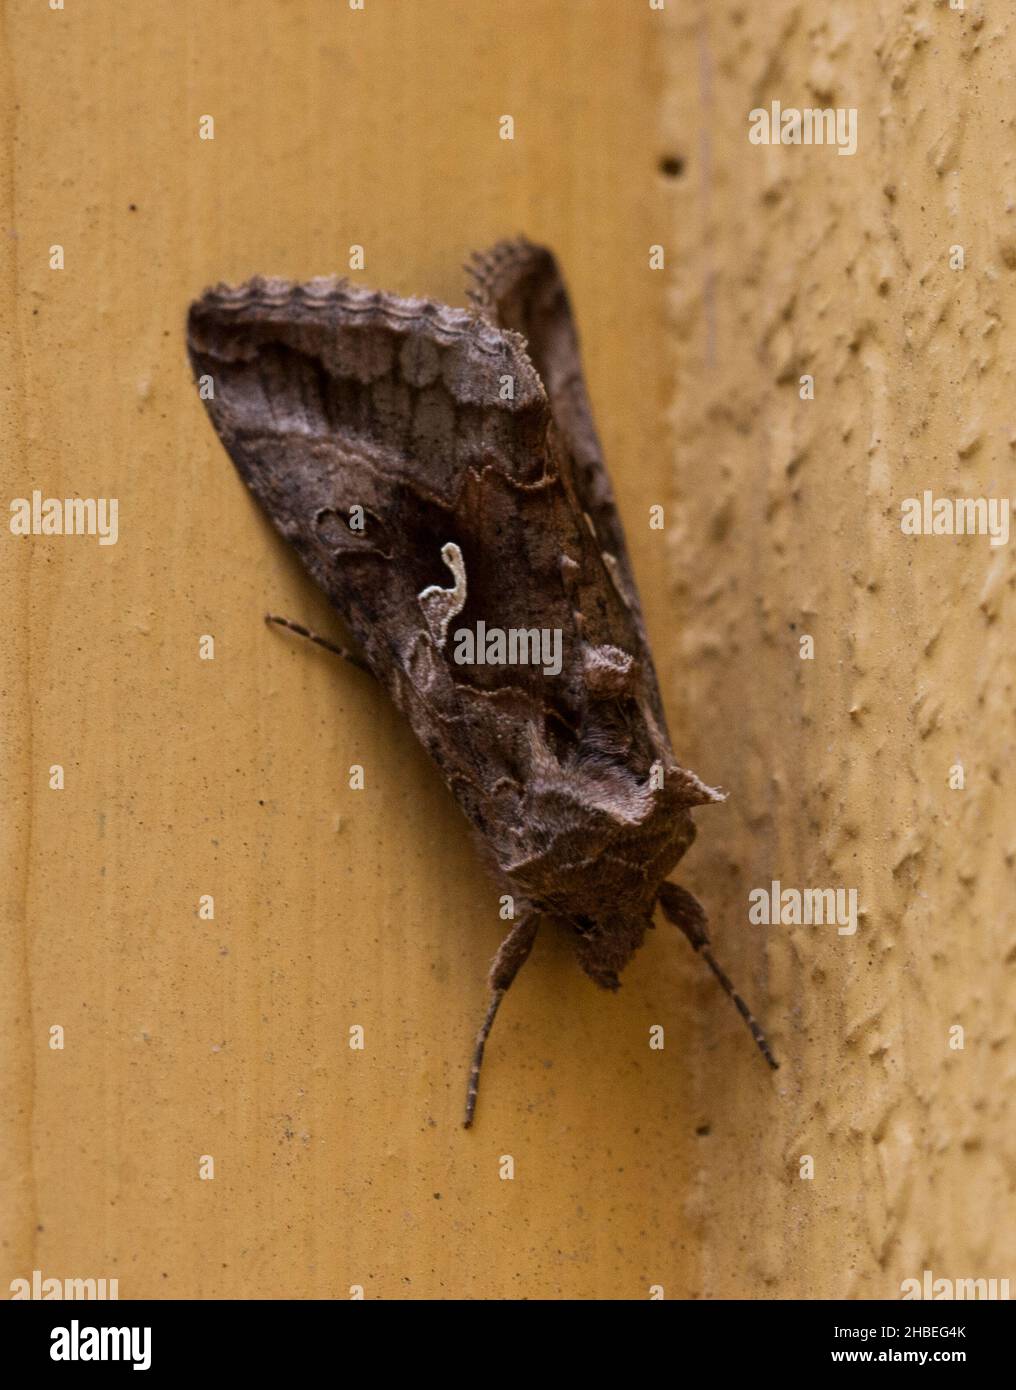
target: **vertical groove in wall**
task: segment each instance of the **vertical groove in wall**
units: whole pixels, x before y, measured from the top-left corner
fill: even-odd
[[[3,983],[0,1018],[0,1108],[6,1119],[0,1142],[0,1240],[18,1264],[32,1263],[38,1214],[32,1146],[37,1036],[30,985],[30,944],[28,910],[30,870],[33,738],[30,690],[31,654],[31,611],[29,607],[29,556],[24,552],[6,567],[3,588],[5,632],[0,648],[0,676],[6,707],[0,729],[0,782],[3,909],[0,925],[0,979]],[[0,323],[0,376],[7,387],[0,397],[0,430],[4,439],[5,473],[12,479],[22,476],[26,449],[23,343],[16,315],[7,312]],[[0,12],[0,94],[5,145],[10,152],[17,128],[17,91],[4,13]],[[3,303],[12,306],[18,294],[18,265],[15,226],[8,224],[0,246]],[[3,160],[2,200],[13,224],[16,205],[12,160]]]

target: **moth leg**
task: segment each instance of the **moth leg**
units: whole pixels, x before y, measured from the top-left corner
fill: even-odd
[[[502,999],[529,955],[537,933],[539,918],[537,913],[531,912],[518,920],[502,943],[492,963],[489,978],[492,992],[485,1017],[476,1038],[474,1053],[469,1076],[464,1121],[464,1128],[471,1127],[474,1115],[480,1074],[486,1042]]]
[[[760,1051],[772,1069],[778,1069],[779,1064],[773,1055],[763,1031],[729,977],[714,957],[706,929],[706,916],[704,910],[691,893],[675,884],[664,882],[659,890],[659,902],[666,917],[682,930],[696,952],[700,954],[709,966],[745,1021]]]
[[[363,660],[354,653],[324,638],[296,622],[273,614],[265,614],[266,623],[279,625],[324,648],[343,658],[351,664],[370,674],[369,668]]]

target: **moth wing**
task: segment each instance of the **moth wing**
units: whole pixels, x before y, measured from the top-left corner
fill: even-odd
[[[457,540],[474,553],[480,538],[467,535],[470,477],[493,468],[508,487],[537,484],[543,470],[549,415],[545,393],[520,341],[463,310],[366,291],[338,281],[313,281],[304,286],[257,278],[236,289],[220,286],[191,305],[188,321],[188,352],[215,429],[242,476],[275,525],[355,631],[376,674],[391,687],[410,656],[404,644],[425,625],[418,594],[429,586],[452,586],[442,547]]]
[[[655,673],[635,579],[614,494],[594,420],[582,368],[578,333],[565,282],[556,258],[549,249],[520,238],[503,241],[474,256],[466,268],[474,282],[468,295],[478,310],[503,327],[518,333],[526,340],[528,353],[545,387],[555,423],[573,459],[576,492],[593,525],[606,562],[627,602],[639,639],[641,660],[655,687]],[[663,720],[662,704],[656,691],[658,717]]]
[[[652,815],[669,843],[668,810],[715,798],[696,778],[673,766],[647,648],[625,592],[587,521],[589,496],[578,494],[573,465],[574,418],[556,426],[546,392],[519,336],[474,313],[323,281],[300,285],[259,279],[239,288],[210,291],[190,308],[187,347],[215,430],[255,496],[353,630],[370,665],[437,764],[503,873],[531,866],[528,882],[539,892],[554,873],[553,841],[573,825],[581,857]],[[483,651],[480,629],[521,636],[517,653]],[[650,794],[650,769],[661,760],[669,767],[666,796]],[[560,650],[541,643],[559,633]]]
[[[652,714],[669,774],[680,782],[680,798],[686,806],[724,799],[722,794],[676,763],[671,750],[663,704],[630,556],[585,383],[577,327],[562,272],[551,250],[521,237],[497,243],[486,251],[475,253],[466,267],[473,283],[467,294],[477,310],[491,321],[524,337],[530,357],[545,387],[555,425],[570,456],[570,469],[579,502],[589,519],[604,564],[627,609],[631,628],[626,645],[637,653],[643,694]],[[642,831],[641,854],[647,854],[646,837]]]

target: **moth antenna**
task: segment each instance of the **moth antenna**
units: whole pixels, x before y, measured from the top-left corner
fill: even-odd
[[[486,1042],[501,1002],[519,970],[529,956],[539,925],[539,913],[527,910],[516,922],[503,941],[492,963],[490,971],[491,996],[485,1017],[476,1038],[473,1057],[468,1080],[466,1104],[463,1128],[470,1128],[474,1117],[480,1074]]]
[[[485,1017],[477,1036],[469,1076],[464,1120],[463,1127],[468,1129],[472,1126],[475,1110],[480,1074],[486,1042],[489,1035],[500,1004],[507,990],[501,989],[493,991]]]
[[[369,668],[363,660],[349,650],[340,646],[317,634],[296,622],[277,615],[265,614],[265,622],[283,627],[341,657],[358,668],[370,674]]]
[[[774,1070],[779,1069],[779,1062],[775,1059],[764,1033],[745,1001],[713,954],[705,925],[706,921],[705,912],[693,895],[677,885],[665,882],[660,887],[659,902],[667,918],[682,930],[695,951],[705,960],[743,1018],[756,1044],[769,1066]]]
[[[748,1027],[760,1051],[771,1069],[775,1070],[779,1068],[779,1062],[775,1059],[764,1033],[746,1003],[712,953],[711,949],[707,944],[696,948],[712,970],[726,992],[732,1000]]]

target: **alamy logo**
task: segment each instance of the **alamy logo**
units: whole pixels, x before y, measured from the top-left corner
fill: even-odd
[[[920,499],[915,497],[907,498],[901,503],[901,530],[904,535],[988,535],[992,546],[1004,545],[1009,541],[1011,502],[1009,498],[955,498],[943,497],[935,498],[931,490],[924,490]]]
[[[118,538],[118,498],[44,498],[40,489],[34,489],[30,498],[15,498],[10,503],[10,532],[17,536],[40,535],[86,535],[98,536],[99,545],[115,545]]]
[[[27,1278],[15,1278],[10,1281],[11,1301],[27,1300],[118,1300],[118,1279],[70,1278],[43,1277],[42,1272],[37,1269],[32,1271],[31,1281]]]
[[[748,917],[750,923],[768,925],[837,925],[839,936],[853,935],[857,928],[857,888],[782,888],[780,880],[773,880],[769,888],[755,888],[750,891]]]
[[[925,1269],[921,1280],[915,1278],[903,1279],[900,1288],[903,1301],[920,1299],[948,1301],[1005,1300],[1010,1300],[1010,1281],[1006,1278],[964,1278],[955,1280],[944,1277],[935,1278],[931,1270]]]
[[[475,629],[461,628],[454,632],[453,660],[460,665],[531,665],[542,666],[545,675],[558,675],[562,669],[562,629],[488,628],[483,621],[478,621]]]
[[[131,1361],[135,1370],[148,1370],[151,1365],[151,1327],[108,1327],[82,1326],[76,1318],[67,1326],[55,1326],[51,1333],[50,1358],[55,1361]]]
[[[769,109],[756,108],[749,112],[749,142],[758,145],[836,145],[838,155],[853,155],[857,149],[857,135],[858,113],[856,108],[783,108],[779,101],[773,101]]]

